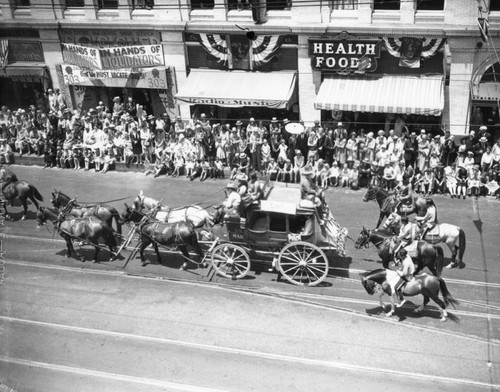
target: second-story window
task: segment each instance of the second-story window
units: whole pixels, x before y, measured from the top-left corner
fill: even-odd
[[[416,5],[417,10],[424,10],[439,11],[443,11],[444,9],[444,4],[445,0],[417,0]]]
[[[30,7],[30,0],[15,0],[15,6],[18,7]]]
[[[191,8],[192,10],[197,9],[213,9],[214,7],[214,0],[191,0]]]
[[[66,8],[71,8],[84,7],[84,0],[65,0]]]
[[[98,1],[99,9],[117,9],[118,7],[118,0],[100,0]]]
[[[374,0],[373,4],[374,6],[374,10],[400,10],[400,1],[398,0]]]
[[[358,0],[332,0],[332,9],[335,10],[353,10],[358,9]]]
[[[268,0],[263,4],[267,4],[267,10],[281,10],[290,9],[291,7],[291,0]]]
[[[149,10],[153,8],[154,6],[154,0],[133,0],[133,5],[134,9],[147,9]]]
[[[228,0],[228,9],[231,10],[238,10],[251,9],[251,6],[249,0]]]

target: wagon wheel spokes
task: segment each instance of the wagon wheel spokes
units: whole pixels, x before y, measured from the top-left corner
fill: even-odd
[[[211,261],[214,268],[218,274],[224,277],[233,279],[234,278],[239,279],[244,277],[250,271],[250,259],[245,249],[240,246],[228,243],[224,243],[216,246],[212,251]]]
[[[328,274],[329,267],[327,258],[325,254],[320,248],[313,244],[301,241],[288,244],[281,250],[277,263],[278,269],[285,279],[294,284],[299,285],[315,286],[322,282]]]

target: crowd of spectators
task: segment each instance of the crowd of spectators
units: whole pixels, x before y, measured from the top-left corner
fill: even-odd
[[[299,183],[301,169],[307,164],[314,168],[314,181],[321,187],[345,187],[356,189],[370,185],[379,185],[390,191],[407,179],[415,191],[428,195],[437,193],[448,194],[452,197],[491,195],[499,197],[498,184],[500,180],[500,139],[494,143],[487,127],[483,126],[457,142],[448,131],[438,135],[430,135],[423,129],[417,132],[407,130],[372,133],[347,128],[339,121],[334,127],[326,128],[317,120],[312,127],[295,126],[292,133],[287,131],[288,120],[273,118],[267,122],[250,120],[226,124],[201,112],[187,121],[177,117],[172,122],[168,115],[158,116],[148,115],[142,106],[137,104],[130,98],[123,102],[120,97],[114,97],[112,107],[108,107],[101,101],[97,107],[81,112],[67,108],[62,95],[49,90],[47,96],[47,111],[31,105],[28,109],[9,110],[5,105],[0,109],[0,160],[7,164],[12,162],[14,153],[43,155],[46,167],[94,171],[104,173],[114,168],[116,162],[143,167],[146,175],[185,176],[191,180],[213,178],[234,177],[239,173],[254,171],[275,181]]]

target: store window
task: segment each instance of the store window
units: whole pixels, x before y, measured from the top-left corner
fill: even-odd
[[[354,10],[358,9],[358,0],[332,0],[331,2],[331,6],[333,10]]]
[[[500,0],[490,0],[489,10],[492,11],[500,11]]]
[[[98,0],[99,9],[117,9],[118,7],[118,0]]]
[[[65,0],[66,8],[73,8],[84,7],[84,0]]]
[[[444,6],[445,0],[420,0],[416,2],[416,6],[417,10],[443,11],[444,10]]]
[[[203,9],[213,9],[214,7],[214,0],[191,0],[191,8],[192,10]]]
[[[133,8],[136,9],[147,9],[149,10],[153,8],[154,6],[154,0],[133,0]]]
[[[374,10],[400,10],[400,1],[398,0],[374,0],[373,4],[374,8]]]

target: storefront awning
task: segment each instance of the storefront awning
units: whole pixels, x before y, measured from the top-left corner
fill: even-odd
[[[314,104],[316,110],[330,110],[351,111],[408,114],[429,115],[439,116],[444,108],[444,81],[442,75],[422,76],[413,76],[385,75],[379,78],[371,77],[343,77],[337,76],[324,78]]]
[[[22,62],[14,63],[8,65],[4,68],[0,68],[0,77],[15,78],[40,78],[47,77],[47,69],[45,64]]]
[[[176,95],[176,100],[189,104],[206,104],[227,107],[239,107],[248,106],[267,107],[277,109],[286,109],[293,103],[291,99],[295,91],[296,79],[296,72],[274,72],[268,73],[237,71],[227,71],[196,69],[191,71],[184,85]]]

